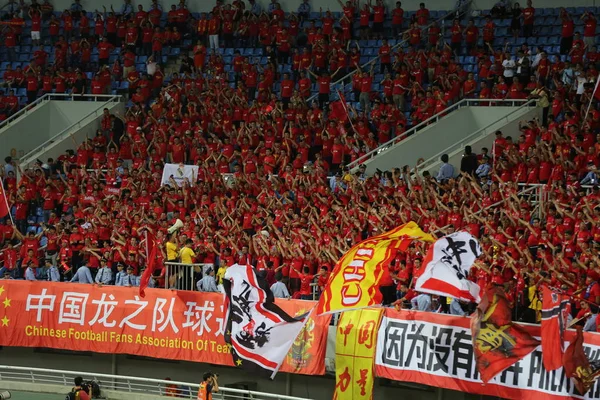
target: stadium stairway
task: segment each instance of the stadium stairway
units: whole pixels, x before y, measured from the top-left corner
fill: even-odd
[[[438,158],[450,148],[457,148],[462,150],[466,144],[470,144],[481,134],[487,134],[492,129],[498,129],[527,117],[531,110],[535,108],[535,103],[524,100],[507,100],[499,102],[494,106],[483,106],[482,101],[473,99],[464,99],[454,104],[442,112],[435,115],[368,153],[349,165],[349,169],[356,169],[361,163],[366,165],[368,174],[372,173],[377,169],[385,171],[405,165],[414,166],[420,159],[427,160]]]
[[[95,136],[101,120],[105,107],[112,113],[119,111],[124,114],[125,106],[122,96],[114,95],[89,95],[82,99],[80,95],[56,94],[50,94],[43,97],[41,102],[37,106],[22,110],[0,129],[0,148],[15,149],[21,164],[25,166],[31,166],[39,159],[45,161],[50,157],[56,158],[65,153],[67,149],[73,149],[86,140]]]
[[[529,121],[535,118],[541,118],[541,108],[535,106],[535,102],[531,101],[517,107],[507,107],[514,109],[504,116],[495,120],[465,136],[451,145],[444,148],[423,161],[419,166],[419,171],[428,171],[432,176],[436,176],[441,164],[440,158],[444,154],[448,155],[450,164],[456,166],[460,166],[465,146],[470,145],[475,153],[479,153],[482,147],[488,147],[490,156],[493,154],[493,148],[496,132],[501,131],[504,137],[511,136],[514,142],[517,142],[520,135],[519,124],[522,121]],[[453,129],[445,120],[438,124],[445,129]],[[496,107],[490,107],[484,111],[475,109],[470,111],[482,113],[483,112],[488,113],[488,110],[492,110]],[[460,169],[455,169],[455,175],[459,175]]]

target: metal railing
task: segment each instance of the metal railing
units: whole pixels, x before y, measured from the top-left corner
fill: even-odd
[[[467,1],[466,3],[462,4],[458,7],[450,11],[443,16],[437,19],[425,26],[420,28],[422,37],[427,37],[427,30],[435,23],[441,22],[458,13],[462,16],[464,12],[470,8],[472,1]],[[335,82],[332,83],[332,85],[337,85],[352,77],[357,71],[357,68]],[[409,43],[409,39],[403,39],[398,43],[391,48],[392,51],[404,46]],[[379,54],[371,60],[359,67],[362,69],[368,67],[372,64],[376,63],[380,58]],[[316,93],[307,99],[307,104],[318,97]]]
[[[103,113],[103,109],[108,105],[112,103],[117,103],[122,101],[123,97],[119,95],[85,95],[84,98],[95,98],[95,101],[104,100],[99,107],[84,116],[78,121],[74,123],[43,143],[27,153],[21,159],[21,164],[28,167],[30,163],[36,160],[39,156],[42,153],[55,142],[63,140],[74,130],[78,130],[92,121]],[[80,95],[73,96],[75,101],[79,97],[83,97]],[[48,95],[49,96],[57,96],[56,94]]]
[[[465,145],[470,143],[477,138],[485,136],[489,134],[488,130],[498,124],[504,121],[507,123],[511,122],[508,118],[516,113],[520,112],[526,107],[532,108],[536,106],[537,102],[533,100],[519,100],[523,103],[516,109],[496,120],[481,128],[445,149],[439,152],[435,155],[424,161],[417,166],[420,171],[424,171],[439,162],[441,156],[444,154],[450,155],[457,151],[463,150]],[[511,102],[518,102],[518,100],[501,100],[500,103]],[[416,172],[413,168],[412,173]]]
[[[376,156],[382,152],[401,144],[404,139],[415,134],[424,127],[437,122],[444,117],[448,116],[448,114],[464,107],[477,106],[483,102],[487,102],[502,103],[493,105],[511,106],[522,105],[528,101],[520,99],[516,100],[503,100],[500,102],[496,99],[463,99],[449,106],[442,111],[432,116],[397,136],[388,141],[348,164],[348,168],[351,170],[358,167],[361,164]]]
[[[0,388],[2,388],[2,382],[14,382],[39,385],[44,384],[57,386],[56,393],[64,393],[64,387],[72,388],[74,377],[81,376],[87,381],[91,380],[97,381],[102,391],[112,391],[128,393],[134,393],[192,399],[196,399],[199,383],[194,383],[117,375],[113,375],[88,372],[83,372],[0,365]],[[311,399],[224,387],[220,387],[218,392],[212,395],[213,400],[236,400],[240,399],[265,400],[309,400]],[[26,387],[18,390],[27,390]]]
[[[204,275],[206,269],[213,266],[213,264],[207,264],[199,263],[189,264],[174,262],[165,262],[165,289],[190,290],[196,290],[195,273],[200,271]]]
[[[78,95],[63,93],[48,93],[40,97],[33,102],[26,105],[18,111],[0,123],[0,129],[10,125],[14,121],[21,117],[31,113],[41,104],[53,100],[68,101],[66,100],[76,101],[80,98],[91,99],[94,101],[99,101],[114,97],[114,95],[93,95],[89,94],[83,95]]]

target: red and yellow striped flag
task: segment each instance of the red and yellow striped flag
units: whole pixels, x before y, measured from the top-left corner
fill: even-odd
[[[336,312],[363,308],[382,303],[382,298],[379,288],[379,283],[385,271],[395,256],[397,251],[405,251],[414,240],[426,242],[433,242],[436,238],[423,232],[416,223],[412,221],[380,235],[369,238],[353,246],[336,264],[333,270],[329,281],[317,305],[317,314]]]

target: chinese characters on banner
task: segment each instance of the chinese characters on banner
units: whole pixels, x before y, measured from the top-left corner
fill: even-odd
[[[540,347],[483,385],[476,368],[472,343],[469,318],[415,311],[386,309],[378,334],[375,367],[376,376],[393,380],[413,382],[460,391],[503,398],[528,400],[563,399],[600,399],[600,385],[597,381],[585,396],[580,395],[575,388],[572,380],[566,377],[562,368],[549,372],[544,369]],[[591,362],[600,359],[600,334],[586,332],[584,348]],[[539,337],[541,327],[532,325],[519,325],[534,336]],[[571,340],[574,335],[574,331],[567,331],[564,340]]]
[[[339,259],[332,271],[329,281],[317,305],[316,314],[320,314],[358,309],[380,304],[382,299],[379,289],[379,283],[390,261],[394,259],[397,251],[405,251],[413,241],[433,242],[434,238],[430,235],[423,232],[416,223],[412,221],[401,226],[377,236],[372,237],[355,245]]]
[[[158,358],[182,360],[224,365],[233,365],[229,347],[224,340],[225,317],[222,294],[147,289],[145,298],[139,297],[137,288],[42,282],[8,281],[0,281],[0,346],[43,347],[105,353],[121,353]],[[321,375],[325,373],[324,360],[330,316],[317,316],[310,319],[301,333],[301,341],[309,340],[313,344],[309,347],[299,344],[291,348],[281,369],[282,372]],[[291,300],[283,300],[276,303],[291,315],[302,315],[314,306],[314,302]]]
[[[372,399],[374,378],[373,371],[373,359],[375,354],[378,328],[383,312],[383,308],[371,308],[344,312],[338,324],[336,338],[336,385],[333,400],[345,400]]]

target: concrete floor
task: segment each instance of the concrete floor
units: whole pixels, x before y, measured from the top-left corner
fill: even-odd
[[[63,395],[54,394],[36,393],[10,391],[12,396],[11,395],[11,400],[65,400],[66,393]]]

